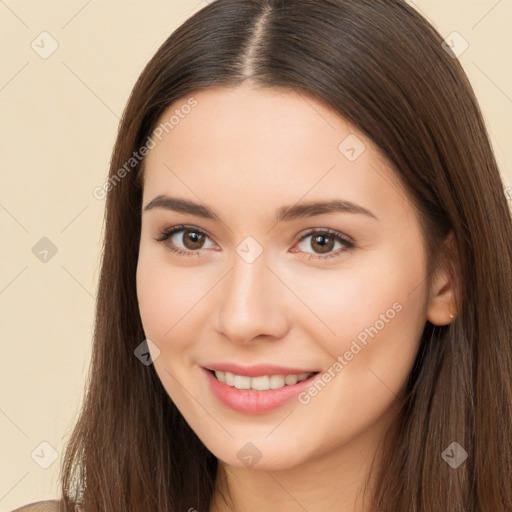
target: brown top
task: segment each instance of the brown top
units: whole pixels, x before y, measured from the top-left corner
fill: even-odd
[[[46,500],[32,503],[21,507],[14,510],[11,512],[59,512],[59,508],[60,500]]]

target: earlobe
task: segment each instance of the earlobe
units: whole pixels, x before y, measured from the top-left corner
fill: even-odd
[[[456,311],[455,296],[455,288],[453,279],[453,275],[448,271],[451,267],[448,261],[445,261],[443,267],[439,269],[433,282],[427,309],[427,320],[436,325],[441,326],[449,324],[454,320]],[[453,254],[451,244],[455,243],[451,232],[446,241],[448,251],[444,255]]]
[[[453,291],[450,281],[434,296],[430,300],[427,311],[427,318],[432,324],[440,326],[450,324],[454,318],[453,310],[454,312]]]

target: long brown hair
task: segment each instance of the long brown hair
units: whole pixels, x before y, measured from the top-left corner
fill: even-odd
[[[409,378],[407,396],[383,449],[385,471],[377,477],[372,510],[420,512],[510,512],[512,508],[512,292],[512,223],[500,175],[474,93],[458,60],[442,46],[442,36],[403,0],[216,0],[192,16],[164,42],[137,80],[123,115],[111,161],[106,208],[104,247],[97,300],[93,352],[85,399],[61,466],[62,501],[69,512],[77,499],[87,512],[135,512],[208,511],[217,473],[217,461],[190,428],[165,391],[152,365],[142,365],[133,352],[145,338],[139,315],[135,280],[141,224],[141,174],[143,159],[127,171],[126,163],[147,141],[166,106],[209,86],[235,86],[248,79],[258,86],[301,91],[323,102],[371,138],[393,165],[421,219],[430,277],[441,259],[444,238],[453,233],[457,292],[456,319],[448,326],[439,327],[426,322],[418,356]],[[454,440],[469,454],[456,470],[443,460],[442,453]]]

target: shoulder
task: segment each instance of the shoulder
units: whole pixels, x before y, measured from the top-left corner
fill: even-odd
[[[46,500],[32,503],[21,507],[14,510],[11,512],[59,512],[60,500]]]

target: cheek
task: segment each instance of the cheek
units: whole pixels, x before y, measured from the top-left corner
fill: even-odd
[[[394,321],[395,317],[407,317],[421,316],[425,306],[424,284],[425,272],[420,255],[412,254],[410,259],[401,263],[397,256],[396,251],[393,247],[385,251],[375,252],[362,256],[357,255],[344,266],[328,271],[306,271],[301,273],[300,278],[291,275],[287,278],[294,283],[294,291],[309,309],[308,321],[315,329],[311,339],[317,339],[319,335],[328,340],[330,331],[333,346],[348,338],[353,338],[375,324],[380,331]]]
[[[371,298],[365,302],[350,301],[340,290],[335,298],[343,306],[326,318],[337,335],[316,336],[317,344],[328,354],[322,376],[322,382],[310,387],[300,398],[300,403],[305,405],[305,412],[311,407],[315,414],[307,412],[303,420],[318,430],[318,423],[325,425],[343,425],[335,439],[327,428],[325,435],[325,443],[339,443],[341,437],[346,440],[377,422],[390,411],[396,399],[400,395],[409,376],[417,353],[424,322],[422,315],[423,302],[418,294],[407,295],[410,290],[405,281],[401,283],[394,281],[388,288],[383,286],[378,290],[372,289],[370,295],[360,295]]]
[[[183,271],[169,266],[155,258],[141,252],[137,269],[137,295],[141,319],[146,336],[156,342],[160,346],[164,340],[169,339],[173,336],[173,332],[180,326],[179,319],[185,315],[186,311],[185,307],[190,301],[187,297],[193,293],[193,289],[186,281]]]
[[[372,255],[372,261],[343,272],[315,285],[309,293],[310,304],[331,331],[331,335],[324,329],[325,334],[316,338],[331,358],[326,377],[334,394],[327,393],[344,411],[365,409],[369,415],[372,409],[376,416],[383,411],[400,392],[410,373],[419,347],[419,343],[426,319],[426,306],[425,265],[420,251],[417,247],[408,253],[407,261],[400,262],[399,256],[404,252],[390,249],[386,254]]]
[[[146,338],[152,341],[158,348],[159,352],[158,357],[153,356],[153,366],[161,382],[167,393],[177,405],[187,404],[187,400],[183,393],[183,387],[181,383],[186,381],[181,370],[187,367],[187,355],[190,348],[190,319],[194,317],[193,305],[197,302],[200,295],[199,285],[194,289],[190,282],[190,276],[186,273],[186,269],[173,268],[158,255],[140,252],[136,277],[138,302],[141,320]]]
[[[208,302],[208,291],[214,286],[218,276],[209,274],[205,271],[198,271],[195,267],[178,266],[169,262],[165,251],[141,248],[136,275],[137,293],[140,315],[146,337],[155,342],[162,353],[176,355],[191,348],[192,342],[196,337],[195,333],[203,325],[208,313],[206,309]]]
[[[330,272],[307,272],[295,281],[297,294],[305,298],[308,306],[316,318],[311,315],[310,339],[322,339],[324,347],[333,358],[348,351],[356,352],[359,363],[351,366],[365,366],[384,356],[397,352],[414,352],[425,323],[426,311],[425,265],[420,238],[409,232],[405,243],[390,239],[387,245],[378,251],[354,252],[352,257],[347,259],[347,264]],[[354,340],[361,346],[360,352],[353,344]]]
[[[146,336],[150,339],[159,340],[170,327],[171,316],[170,312],[173,311],[178,302],[172,303],[172,294],[167,293],[175,288],[169,287],[169,279],[165,274],[159,265],[150,263],[149,259],[140,256],[137,269],[137,295],[141,319]]]

